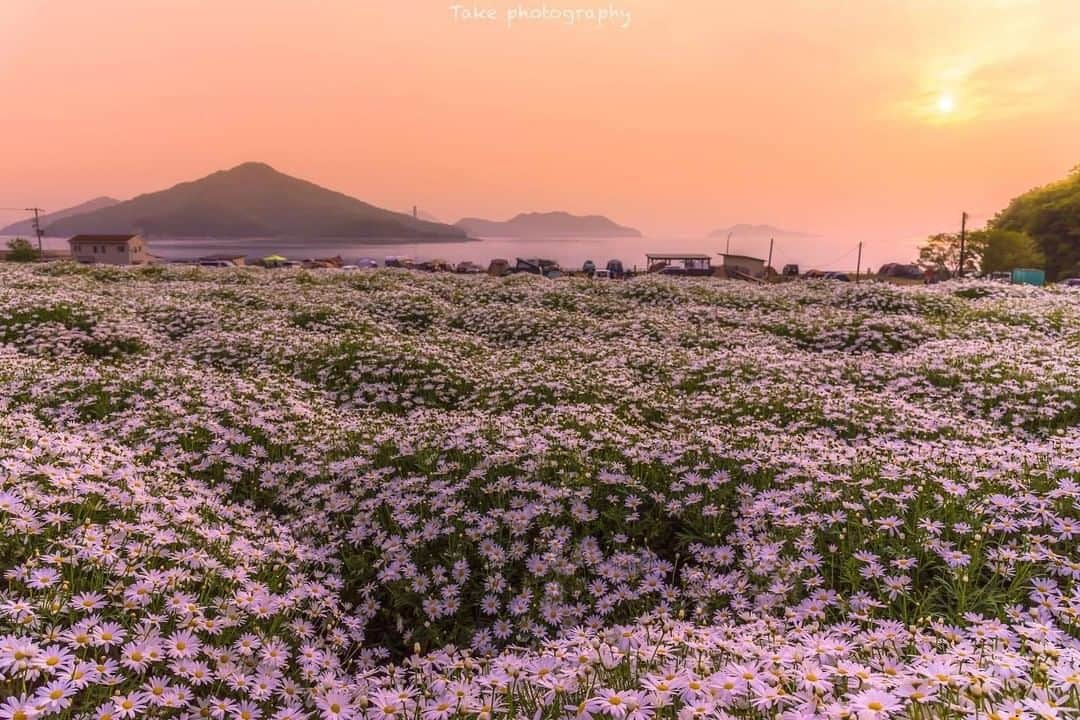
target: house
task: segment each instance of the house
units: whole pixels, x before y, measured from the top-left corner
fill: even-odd
[[[139,234],[126,234],[122,235],[77,235],[68,239],[72,258],[78,262],[88,264],[137,265],[150,262],[152,257],[147,250],[146,242]]]
[[[724,275],[729,278],[754,279],[763,279],[766,274],[766,263],[764,259],[740,255],[722,254]]]

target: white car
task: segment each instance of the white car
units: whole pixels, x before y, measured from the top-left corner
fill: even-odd
[[[597,280],[613,280],[612,274],[609,270],[605,269],[597,269],[592,277]]]

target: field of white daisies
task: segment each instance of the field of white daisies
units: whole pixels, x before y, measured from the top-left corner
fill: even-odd
[[[0,720],[175,718],[187,720],[690,720],[931,719],[1068,720],[1080,709],[1080,293],[973,283],[910,288],[804,282],[767,287],[724,281],[641,278],[622,283],[374,272],[89,268],[56,264],[0,269]]]

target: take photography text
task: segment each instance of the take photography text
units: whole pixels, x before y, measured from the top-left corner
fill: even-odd
[[[521,4],[514,6],[502,8],[456,3],[449,6],[450,17],[456,22],[502,24],[509,28],[519,27],[528,24],[542,23],[581,27],[592,26],[625,30],[631,27],[634,18],[630,9],[610,4],[605,6],[583,7],[569,7],[544,4],[534,5]]]

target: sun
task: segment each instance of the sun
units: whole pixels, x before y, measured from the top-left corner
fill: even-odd
[[[942,93],[937,100],[937,109],[940,114],[947,115],[952,113],[956,107],[955,99],[951,93]]]

